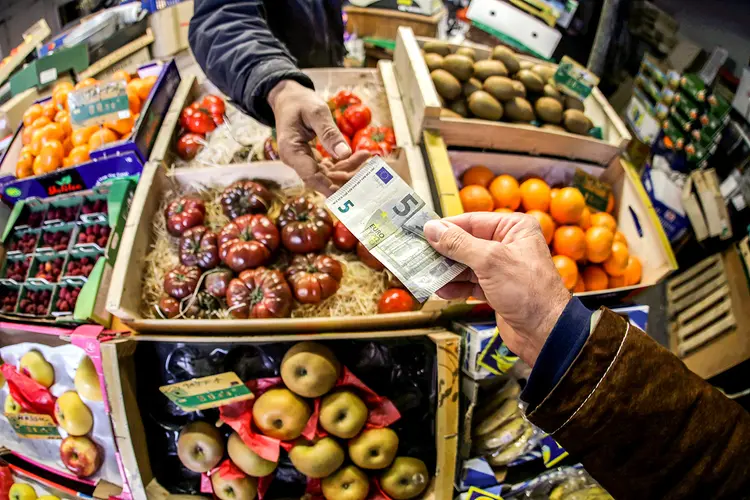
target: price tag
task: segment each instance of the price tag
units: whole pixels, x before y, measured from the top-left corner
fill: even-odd
[[[584,197],[587,205],[599,211],[606,211],[611,191],[611,187],[606,183],[580,169],[577,169],[574,178],[573,185],[580,190]]]
[[[253,394],[234,372],[227,372],[221,374],[198,378],[187,381],[160,387],[160,391],[173,402],[185,411],[195,411],[213,408],[253,398]]]
[[[568,56],[563,57],[553,78],[557,89],[566,94],[582,100],[587,99],[593,88],[597,86],[599,82],[599,77],[589,71],[584,67]]]
[[[119,80],[89,86],[73,92],[68,95],[68,105],[73,126],[80,127],[96,125],[131,117],[125,81]]]
[[[493,336],[485,348],[479,356],[477,364],[487,370],[494,375],[500,376],[508,373],[518,360],[518,356],[511,352],[502,339],[497,328]]]
[[[16,433],[20,437],[30,439],[40,439],[49,440],[62,439],[58,431],[56,424],[51,416],[43,414],[20,413],[16,414],[7,415],[8,420]]]

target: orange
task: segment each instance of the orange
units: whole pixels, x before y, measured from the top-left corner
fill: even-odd
[[[499,209],[495,209],[494,212],[501,213],[514,213],[514,211],[507,208],[497,208]]]
[[[55,122],[61,125],[66,136],[70,136],[72,133],[72,123],[69,114],[65,111],[59,111],[55,118]]]
[[[595,291],[606,290],[609,286],[609,277],[600,266],[590,265],[583,269],[582,276],[586,292],[587,291]]]
[[[561,188],[557,195],[551,199],[550,208],[550,212],[554,220],[559,224],[577,224],[581,218],[585,205],[585,201],[583,196],[578,189],[570,187]]]
[[[45,155],[58,157],[61,163],[65,156],[64,152],[64,148],[61,142],[57,140],[49,140],[44,142],[39,154],[40,157]]]
[[[31,125],[32,127],[36,129],[40,129],[49,124],[53,121],[45,116],[41,116],[35,120]]]
[[[20,155],[16,165],[16,170],[15,172],[16,178],[20,179],[34,175],[33,174],[33,166],[34,158],[30,153],[25,153]]]
[[[480,186],[474,185],[463,187],[459,192],[459,196],[465,212],[488,211],[492,211],[493,207],[493,202],[492,197],[486,189]]]
[[[513,177],[509,175],[500,175],[491,182],[489,188],[494,204],[495,208],[508,208],[515,211],[520,206],[521,198],[521,192],[517,180]]]
[[[584,207],[581,217],[578,224],[584,231],[591,227],[591,212],[588,207]]]
[[[613,243],[614,235],[608,228],[599,226],[591,226],[586,232],[586,259],[591,262],[596,263],[603,263],[610,255]]]
[[[575,261],[582,260],[586,254],[586,237],[584,232],[580,227],[567,225],[557,228],[554,234],[553,246],[554,254],[563,255],[568,257]]]
[[[560,188],[552,188],[550,191],[550,199],[554,198],[555,197],[559,194],[560,190]]]
[[[42,116],[47,117],[50,121],[54,120],[55,116],[58,110],[53,98],[42,105]]]
[[[64,151],[64,156],[68,156],[74,147],[71,139],[68,135],[62,143]]]
[[[145,102],[148,98],[152,89],[156,82],[158,76],[149,76],[141,80],[142,82],[138,89],[138,96],[142,102]]]
[[[62,125],[58,123],[51,123],[47,125],[40,129],[42,133],[42,140],[55,140],[62,141],[66,135],[64,129]]]
[[[68,168],[75,165],[71,159],[70,157],[67,157],[63,159],[63,168]]]
[[[33,165],[33,171],[34,175],[42,175],[54,171],[62,166],[62,159],[54,155],[43,155],[41,154],[35,158]]]
[[[41,129],[35,129],[32,135],[32,139],[30,143],[30,148],[33,155],[36,156],[39,154],[42,146],[42,139],[44,135],[44,131]]]
[[[96,79],[92,78],[87,78],[77,83],[74,88],[77,90],[100,83]]]
[[[92,135],[100,129],[96,126],[90,126],[74,130],[71,136],[71,139],[74,146],[88,145],[88,143]]]
[[[119,70],[112,74],[112,75],[110,79],[114,81],[119,80],[123,80],[127,83],[130,82],[131,78],[130,74],[127,71],[123,70]]]
[[[624,243],[615,242],[612,246],[612,250],[608,259],[604,261],[603,267],[608,274],[612,276],[623,276],[627,267],[629,256],[628,247]]]
[[[550,215],[540,210],[530,210],[526,214],[536,218],[540,225],[542,233],[544,236],[545,240],[548,245],[552,242],[555,232],[556,226]]]
[[[578,268],[575,262],[571,259],[562,255],[557,255],[552,257],[555,266],[563,281],[564,285],[569,291],[574,289],[579,278]]]
[[[139,113],[141,109],[141,102],[138,96],[136,91],[129,88],[128,87],[127,92],[128,98],[131,115],[134,115]]]
[[[614,194],[610,192],[608,199],[608,203],[607,205],[606,212],[611,214],[614,210],[615,200],[613,195]]]
[[[580,275],[573,290],[572,289],[573,293],[582,293],[586,291],[585,287],[584,282],[581,276]]]
[[[104,126],[117,133],[122,136],[128,135],[132,130],[134,124],[132,116],[130,117],[110,122],[105,123]]]
[[[592,214],[591,218],[591,222],[592,226],[601,226],[606,227],[614,234],[617,230],[617,223],[613,217],[609,214],[604,212],[601,212]]]
[[[72,165],[76,165],[84,163],[90,161],[89,152],[89,148],[85,145],[77,146],[72,149],[66,159],[70,161]]]
[[[104,128],[97,131],[90,137],[89,142],[89,146],[90,150],[96,150],[104,145],[118,140],[118,135],[110,129]]]
[[[623,243],[627,246],[627,240],[623,233],[619,231],[616,231],[614,237],[614,241]]]
[[[496,175],[486,166],[476,165],[471,167],[465,171],[461,178],[461,180],[464,186],[473,185],[478,185],[487,188]]]
[[[67,90],[69,91],[74,89],[74,86],[72,82],[68,81],[64,81],[57,83],[53,88],[53,94],[61,90]]]
[[[132,91],[137,97],[139,88],[143,85],[143,81],[139,78],[135,78],[131,79],[127,84],[126,89]]]
[[[53,100],[58,110],[68,110],[68,96],[71,90],[65,89],[61,89],[54,92],[53,95]]]
[[[627,286],[626,283],[626,279],[624,275],[622,276],[610,276],[609,279],[609,287],[610,289],[619,288]]]
[[[24,126],[22,133],[22,145],[26,145],[30,144],[32,139],[33,133],[36,129],[32,126]]]
[[[520,185],[521,197],[521,202],[525,211],[536,210],[540,210],[545,212],[549,210],[550,200],[550,187],[542,179],[532,178],[525,181]]]
[[[41,117],[42,117],[42,106],[39,104],[33,104],[24,112],[23,117],[23,124],[27,127],[32,125],[34,121]]]
[[[32,157],[35,156],[33,152],[33,148],[29,145],[24,145],[21,149],[19,155],[19,157],[25,154],[31,155]]]
[[[626,286],[630,286],[638,284],[641,280],[642,270],[642,265],[639,259],[635,256],[629,256],[627,265],[623,276],[624,276],[626,282]]]

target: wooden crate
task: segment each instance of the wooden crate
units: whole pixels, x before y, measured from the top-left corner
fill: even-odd
[[[163,491],[155,481],[144,436],[144,425],[135,394],[136,368],[133,357],[138,344],[142,342],[154,342],[215,343],[219,348],[231,343],[255,343],[288,342],[310,340],[310,335],[296,335],[274,336],[269,335],[245,337],[184,337],[141,335],[102,344],[102,354],[107,387],[118,389],[108,391],[114,431],[132,495],[134,499],[152,498],[146,492]],[[459,347],[460,337],[439,328],[430,329],[357,333],[323,333],[315,336],[316,341],[351,339],[364,340],[427,337],[435,344],[437,373],[435,379],[437,386],[435,433],[437,466],[429,489],[421,498],[429,500],[451,500],[452,496],[457,447],[459,375],[460,370]]]
[[[445,7],[432,16],[428,16],[404,12],[394,9],[383,9],[346,5],[343,10],[347,15],[347,31],[361,37],[372,37],[392,40],[396,38],[398,29],[403,26],[409,26],[417,35],[434,37],[438,35],[438,26],[447,13]]]
[[[723,253],[714,255],[702,261],[669,281],[667,288],[668,311],[670,319],[670,345],[672,350],[683,359],[688,368],[704,378],[710,378],[750,358],[750,293],[738,251],[732,247]]]
[[[598,88],[594,88],[590,96],[584,101],[585,113],[596,127],[601,127],[604,140],[599,140],[592,137],[539,128],[529,125],[516,125],[509,123],[475,119],[446,118],[440,116],[441,105],[420,48],[428,38],[416,39],[411,30],[402,27],[398,34],[394,58],[396,75],[406,111],[413,140],[417,143],[421,142],[422,134],[426,129],[438,130],[448,145],[478,148],[581,160],[606,165],[626,148],[632,138],[625,125]],[[478,60],[489,58],[492,48],[476,44],[463,44],[475,49]],[[540,62],[536,59],[518,54],[519,59]]]
[[[464,213],[458,194],[458,179],[465,170],[474,165],[485,165],[497,174],[509,174],[518,179],[530,174],[538,175],[551,184],[571,184],[574,173],[579,168],[598,177],[611,185],[615,200],[614,216],[618,219],[618,228],[627,238],[630,252],[640,258],[643,268],[642,282],[638,285],[596,292],[588,292],[575,294],[585,300],[613,304],[632,296],[663,279],[677,268],[676,260],[664,231],[635,170],[629,163],[619,158],[613,159],[606,168],[590,164],[558,159],[491,152],[453,151],[447,149],[439,136],[427,132],[425,136],[425,146],[431,167],[431,175],[440,199],[439,204],[443,216],[451,216]]]

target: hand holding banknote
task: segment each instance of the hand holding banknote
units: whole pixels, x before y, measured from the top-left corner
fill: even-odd
[[[425,236],[434,249],[443,255],[469,267],[465,271],[437,292],[442,298],[449,299],[473,297],[485,300],[508,324],[514,331],[514,335],[503,335],[503,340],[511,350],[532,366],[551,331],[571,297],[564,285],[552,261],[550,252],[537,221],[534,217],[518,213],[507,214],[474,212],[429,222],[423,227]]]

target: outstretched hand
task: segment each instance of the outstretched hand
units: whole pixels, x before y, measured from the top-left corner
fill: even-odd
[[[474,212],[429,222],[425,225],[425,237],[438,252],[469,267],[464,273],[438,291],[438,295],[446,299],[475,297],[486,301],[514,331],[503,335],[503,340],[509,348],[528,364],[533,367],[540,351],[551,331],[571,297],[555,267],[538,222],[534,217],[519,213]]]

